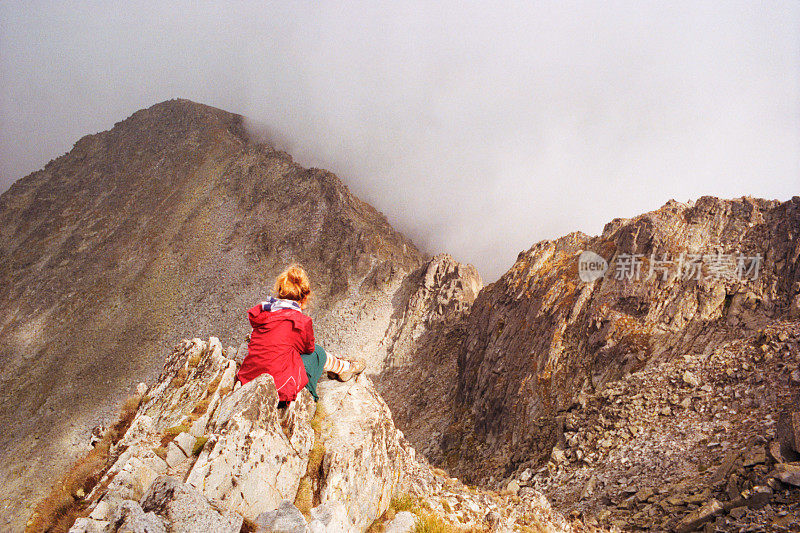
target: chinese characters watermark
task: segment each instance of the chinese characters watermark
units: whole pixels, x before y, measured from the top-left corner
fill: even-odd
[[[613,277],[617,280],[649,280],[658,277],[663,281],[671,277],[683,280],[757,280],[763,261],[762,255],[749,256],[739,253],[717,254],[698,254],[682,253],[676,256],[668,254],[644,256],[644,254],[619,254],[614,262]],[[608,263],[600,256],[594,252],[586,251],[580,255],[578,272],[581,281],[590,282],[603,276],[609,269]]]

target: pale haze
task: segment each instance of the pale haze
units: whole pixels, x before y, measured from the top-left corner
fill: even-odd
[[[349,3],[337,2],[281,3],[69,2],[3,2],[0,6],[0,190],[66,152],[81,136],[105,130],[137,110],[171,98],[186,98],[247,116],[254,131],[293,155],[303,165],[329,169],[429,253],[447,252],[474,265],[491,282],[511,266],[518,253],[538,241],[578,230],[597,235],[608,221],[658,208],[671,198],[685,202],[707,194],[731,198],[745,195],[783,200],[800,193],[800,2],[623,2]]]

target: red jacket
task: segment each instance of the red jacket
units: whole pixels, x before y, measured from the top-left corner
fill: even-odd
[[[274,311],[264,311],[259,303],[248,311],[249,322],[253,328],[248,352],[237,375],[238,379],[244,384],[264,373],[269,373],[274,379],[280,401],[293,401],[307,383],[308,379],[300,354],[313,352],[315,347],[312,319],[301,312],[291,309],[282,309]]]

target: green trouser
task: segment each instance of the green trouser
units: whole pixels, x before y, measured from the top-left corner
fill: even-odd
[[[317,402],[319,398],[316,388],[318,382],[323,372],[327,357],[325,350],[322,346],[315,344],[315,348],[313,352],[308,354],[301,354],[306,373],[308,377],[308,383],[305,388],[307,388]]]

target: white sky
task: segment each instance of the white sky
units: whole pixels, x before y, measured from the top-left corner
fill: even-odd
[[[137,110],[178,96],[246,115],[302,164],[333,170],[353,191],[385,213],[391,222],[430,253],[445,251],[476,265],[489,282],[511,266],[518,253],[539,240],[578,230],[597,235],[612,217],[635,215],[658,207],[671,198],[684,201],[708,194],[724,197],[748,195],[785,200],[800,193],[800,2],[496,2],[476,3],[216,2],[56,2],[0,2],[0,189],[69,150],[82,135],[108,129]]]

